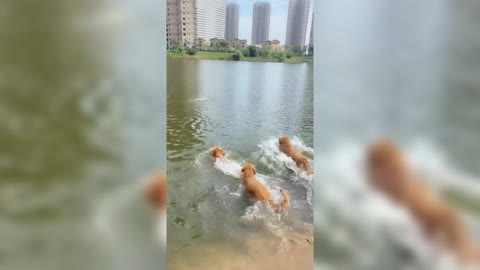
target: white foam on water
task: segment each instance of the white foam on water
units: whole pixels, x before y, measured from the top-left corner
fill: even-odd
[[[166,211],[160,211],[157,215],[155,225],[155,234],[159,244],[160,244],[160,247],[164,248],[166,251],[167,245],[167,230],[166,215]]]
[[[221,171],[227,175],[235,177],[235,178],[240,179],[241,177],[241,173],[242,165],[238,162],[233,160],[227,159],[226,157],[222,159],[216,158],[214,165],[217,169]]]
[[[313,181],[313,176],[307,174],[301,169],[297,167],[295,162],[289,157],[279,150],[278,138],[272,137],[259,143],[258,146],[260,148],[260,152],[256,154],[256,155],[262,164],[275,171],[284,171],[286,167],[289,170],[293,171],[296,176],[300,179],[309,181]],[[291,140],[292,144],[295,148],[295,149],[301,153],[309,153],[312,157],[314,152],[313,148],[306,146],[302,140],[295,135]],[[312,159],[308,161],[312,164]]]
[[[197,97],[199,98],[191,99],[190,100],[190,101],[195,102],[201,102],[208,101],[208,98],[206,97]]]
[[[119,215],[120,211],[124,208],[126,203],[133,201],[132,199],[135,193],[139,189],[134,185],[127,185],[115,191],[105,195],[95,206],[95,210],[92,219],[94,227],[105,236],[109,238],[115,238],[117,235],[116,226],[114,226],[114,222],[115,218]]]
[[[215,158],[214,167],[225,174],[233,177],[237,179],[241,179],[242,175],[242,169],[243,163],[229,158],[231,154],[229,150],[225,150],[225,156],[223,159]],[[256,179],[268,188],[271,192],[274,199],[279,197],[276,191],[280,189],[280,186],[275,185],[276,179],[269,176],[258,173],[256,175]],[[197,163],[199,163],[201,159],[197,159]],[[203,156],[207,155],[204,152],[202,155]],[[241,184],[238,185],[241,187]],[[234,193],[237,194],[237,192]]]
[[[241,174],[242,167],[241,163],[237,161],[229,159],[225,155],[225,159],[221,159],[217,158],[214,164],[215,168],[221,171],[225,174],[241,180],[242,172]],[[261,174],[257,173],[256,176],[257,181],[258,181],[267,187],[271,193],[273,201],[281,200],[283,197],[279,191],[280,187],[274,183],[275,179],[266,175]],[[239,188],[234,192],[229,193],[236,196],[240,196],[240,192],[242,188],[240,183]]]
[[[123,241],[123,235],[117,223],[122,219],[125,209],[127,209],[137,202],[140,199],[138,195],[143,193],[144,190],[149,181],[149,177],[144,177],[139,181],[135,181],[124,185],[116,190],[115,190],[104,195],[102,199],[95,204],[95,210],[92,219],[93,226],[100,234],[106,240],[112,243]],[[156,216],[152,225],[152,236],[155,236],[158,244],[162,247],[166,247],[166,211],[157,211],[155,214]]]
[[[290,166],[295,173],[294,175],[289,175],[287,180],[282,181],[304,182],[303,185],[308,186],[307,190],[309,203],[312,204],[312,178],[307,177],[295,164],[293,160],[278,150],[278,138],[271,138],[259,144],[260,152],[252,153],[256,164],[259,159],[263,166],[267,166],[277,174],[285,173],[285,166]],[[246,208],[242,219],[248,222],[261,222],[270,232],[281,240],[278,249],[282,251],[288,250],[292,245],[292,235],[295,235],[291,226],[284,223],[283,217],[288,215],[288,211],[279,214],[274,212],[267,202],[255,202],[254,204]],[[225,150],[225,158],[221,159],[215,159],[214,167],[225,174],[241,180],[242,162],[230,159],[231,153],[229,150]],[[267,187],[271,194],[273,201],[278,202],[283,201],[283,195],[280,193],[281,183],[278,176],[273,176],[257,173],[256,178],[261,183]],[[313,155],[313,150],[302,143],[301,140],[295,137],[292,141],[299,151],[307,152]],[[240,197],[244,187],[239,183],[237,190],[228,192],[228,188],[224,186],[230,196]],[[312,238],[311,233],[303,236],[293,236],[303,240]],[[202,153],[197,162],[198,163],[205,157],[206,153]]]
[[[416,223],[405,209],[395,204],[380,194],[374,191],[368,186],[363,169],[365,147],[354,142],[338,145],[328,151],[324,151],[315,162],[316,173],[315,190],[316,194],[315,209],[315,217],[316,233],[321,234],[320,238],[328,238],[329,242],[353,253],[357,262],[367,265],[366,269],[377,269],[381,266],[375,262],[381,261],[386,254],[397,256],[399,251],[391,247],[395,246],[413,256],[413,262],[409,262],[408,269],[417,270],[423,269],[442,270],[449,270],[466,269],[459,266],[447,251],[441,251],[429,243],[420,232]],[[415,168],[421,172],[426,181],[442,188],[454,188],[458,190],[464,190],[466,194],[476,195],[479,199],[480,192],[475,188],[479,182],[470,177],[466,177],[452,168],[439,150],[432,145],[422,142],[415,142],[406,148],[406,156]],[[397,262],[390,269],[405,269],[406,265]],[[353,269],[359,265],[352,265]],[[330,266],[335,269],[335,264]]]
[[[255,157],[260,161],[262,165],[279,174],[284,174],[286,170],[293,172],[293,173],[289,178],[289,180],[299,183],[305,187],[307,191],[307,201],[311,206],[313,203],[313,179],[314,175],[309,175],[303,170],[297,167],[296,163],[289,157],[279,150],[278,138],[272,137],[257,144],[261,151],[255,153]],[[295,149],[301,153],[307,153],[313,156],[314,149],[305,145],[305,144],[301,139],[296,136],[291,138],[292,145],[296,148]],[[313,166],[313,160],[309,159],[310,164]]]
[[[281,240],[277,251],[288,251],[292,244],[288,240],[291,229],[288,225],[283,222],[283,216],[289,212],[275,213],[272,209],[267,202],[261,202],[259,201],[251,206],[247,207],[245,213],[242,217],[242,219],[248,222],[254,222],[258,221],[262,223],[268,230],[271,233]]]
[[[453,166],[451,161],[447,159],[442,152],[431,144],[424,140],[418,140],[408,148],[407,155],[411,163],[421,176],[421,179],[426,181],[427,183],[435,188],[459,191],[464,195],[478,200],[480,206],[480,180],[465,173],[460,171]]]

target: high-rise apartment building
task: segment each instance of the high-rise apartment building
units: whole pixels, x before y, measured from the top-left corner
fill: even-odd
[[[314,13],[312,13],[312,19],[310,32],[309,47],[309,48],[313,48],[314,44]]]
[[[182,43],[185,46],[194,46],[197,37],[196,6],[196,0],[167,0],[167,48],[173,48],[177,46]]]
[[[310,6],[310,0],[289,0],[289,5],[288,16],[286,37],[285,44],[287,46],[293,46],[298,45],[302,47],[302,49],[305,44],[305,40],[308,21],[309,10]]]
[[[239,7],[237,3],[228,3],[226,13],[226,17],[225,36],[225,40],[230,43],[233,39],[238,38],[238,34],[239,14]]]
[[[197,38],[202,39],[209,41],[209,40],[214,38],[223,39],[225,36],[226,5],[226,0],[196,0],[196,9],[197,33]]]
[[[253,12],[252,35],[252,39],[251,44],[262,44],[262,42],[269,39],[270,18],[271,8],[271,4],[267,2],[255,2],[253,8]]]

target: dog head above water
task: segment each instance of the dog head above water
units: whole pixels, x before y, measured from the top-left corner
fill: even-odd
[[[210,151],[212,157],[217,158],[223,158],[225,154],[223,149],[221,148],[222,147],[217,146],[213,147]]]
[[[278,141],[279,145],[279,149],[283,152],[291,148],[291,142],[289,138],[285,136],[281,137],[280,137]]]
[[[395,196],[400,194],[405,186],[409,171],[406,160],[401,151],[396,145],[396,144],[388,140],[380,140],[370,145],[367,154],[367,175],[371,184],[376,188],[391,195]]]
[[[241,171],[244,177],[247,177],[256,175],[256,169],[254,165],[250,163],[246,163],[242,168],[242,170]]]

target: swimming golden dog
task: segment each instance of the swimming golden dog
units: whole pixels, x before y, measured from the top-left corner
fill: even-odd
[[[210,152],[212,157],[217,158],[224,159],[225,155],[225,153],[224,151],[221,147],[217,146],[216,146],[212,148],[211,147]]]
[[[167,193],[167,189],[166,176],[165,172],[157,172],[149,177],[144,190],[145,196],[147,200],[152,207],[155,211],[156,215],[155,224],[154,228],[157,239],[163,248],[166,248],[166,232],[167,226],[166,221]]]
[[[432,241],[444,245],[455,253],[462,262],[467,263],[480,263],[480,249],[472,243],[468,234],[465,226],[461,218],[455,210],[426,190],[426,188],[419,183],[413,174],[399,148],[393,143],[387,140],[383,140],[371,145],[367,154],[367,171],[370,184],[375,188],[396,202],[405,207],[419,224],[425,236]]]
[[[294,160],[296,164],[299,168],[304,170],[308,175],[312,175],[313,174],[313,170],[311,166],[310,165],[309,160],[295,149],[291,142],[289,138],[284,136],[284,137],[279,138],[279,150]]]
[[[267,188],[261,183],[256,179],[256,169],[254,165],[250,163],[248,163],[243,166],[241,171],[242,173],[242,184],[245,190],[254,197],[257,201],[267,201],[271,207],[275,212],[280,212],[288,209],[290,204],[289,199],[289,194],[282,189],[280,189],[281,194],[282,192],[283,199],[280,203],[276,203],[272,201],[271,195]]]
[[[148,201],[155,209],[164,211],[166,208],[167,187],[166,182],[166,174],[162,172],[161,173],[157,173],[151,176],[146,186],[145,191],[145,195]]]

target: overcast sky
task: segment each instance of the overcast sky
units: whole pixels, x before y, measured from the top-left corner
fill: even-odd
[[[271,2],[271,13],[270,28],[269,39],[271,40],[276,39],[280,41],[283,46],[285,42],[289,0],[263,0],[259,2]],[[250,45],[251,39],[253,4],[258,1],[252,0],[226,0],[229,2],[238,3],[239,7],[239,38],[243,39],[247,39]],[[309,41],[313,6],[313,0],[310,0],[310,9],[307,28],[306,39],[306,45]]]

